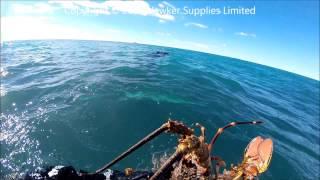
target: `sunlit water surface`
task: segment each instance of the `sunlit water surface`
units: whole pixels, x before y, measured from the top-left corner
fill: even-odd
[[[274,141],[274,155],[269,169],[260,179],[314,179],[319,176],[319,81],[314,80],[272,68],[225,57],[177,49],[135,44],[91,41],[17,41],[2,44],[1,53],[1,175],[17,172],[22,173],[40,166],[51,165],[72,165],[76,168],[91,171],[95,170],[170,118],[180,120],[191,126],[198,122],[206,127],[208,138],[212,137],[218,127],[235,120],[261,120],[265,123],[260,126],[246,126],[236,127],[225,132],[217,142],[213,153],[224,158],[228,164],[241,162],[243,151],[250,140],[256,136],[271,137]],[[173,151],[177,141],[175,136],[163,135],[145,146],[112,168],[121,170],[126,167],[137,169],[151,169],[153,160]]]

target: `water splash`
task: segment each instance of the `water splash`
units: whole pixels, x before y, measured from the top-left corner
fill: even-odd
[[[7,76],[9,72],[8,71],[7,72],[5,68],[1,67],[0,70],[0,76],[2,77],[6,77]]]

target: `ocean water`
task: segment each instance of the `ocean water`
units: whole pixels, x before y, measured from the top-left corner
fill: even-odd
[[[213,153],[223,158],[228,165],[241,162],[244,149],[251,139],[258,135],[272,138],[274,142],[274,154],[268,171],[259,177],[262,179],[316,179],[320,177],[319,116],[319,81],[314,80],[280,70],[231,58],[185,50],[146,45],[109,42],[57,40],[55,41],[19,41],[3,43],[1,49],[1,132],[0,136],[1,148],[1,175],[17,172],[22,173],[45,165],[72,165],[76,168],[91,171],[96,170],[170,118],[179,120],[192,127],[197,122],[207,127],[207,138],[210,139],[218,128],[232,121],[262,120],[264,124],[257,126],[241,126],[228,129],[217,141]],[[112,168],[121,170],[128,166],[137,169],[152,169],[155,159],[172,153],[177,142],[177,136],[163,134]]]

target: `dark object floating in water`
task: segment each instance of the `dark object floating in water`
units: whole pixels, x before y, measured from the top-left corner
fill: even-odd
[[[173,179],[253,179],[267,170],[271,160],[273,149],[273,141],[270,139],[265,139],[259,136],[255,137],[248,145],[245,150],[243,160],[240,164],[233,166],[228,170],[225,169],[222,173],[219,171],[221,167],[225,168],[226,165],[222,158],[211,155],[215,142],[225,129],[239,125],[250,124],[254,125],[263,123],[261,121],[233,122],[219,129],[208,144],[206,141],[205,134],[205,128],[197,123],[196,126],[200,128],[201,134],[198,136],[194,134],[194,129],[189,128],[182,123],[177,121],[173,121],[169,121],[145,137],[106,165],[92,173],[82,172],[78,172],[71,166],[66,167],[60,166],[52,167],[41,172],[29,173],[25,178],[26,180],[41,179],[58,180],[62,179],[79,180],[87,179],[100,180],[119,180],[132,179],[141,180],[148,179],[152,180]],[[127,168],[124,172],[110,170],[109,168],[139,148],[164,132],[181,135],[177,147],[174,153],[155,172],[141,171],[135,171],[131,168]]]
[[[167,52],[161,51],[157,51],[152,53],[148,56],[155,58],[163,57],[169,55],[169,53]]]

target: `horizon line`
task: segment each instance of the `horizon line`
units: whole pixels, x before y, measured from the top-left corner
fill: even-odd
[[[318,75],[318,79],[300,74],[290,71],[276,67],[264,64],[262,64],[248,60],[245,60],[241,58],[229,56],[228,55],[216,54],[206,51],[201,51],[190,49],[183,48],[171,46],[167,46],[154,44],[148,44],[139,42],[131,41],[116,41],[110,40],[86,39],[78,39],[52,38],[53,39],[50,38],[46,39],[24,39],[6,40],[2,40],[0,43],[2,48],[2,44],[5,42],[22,41],[34,41],[53,40],[65,40],[92,41],[114,42],[117,43],[131,43],[143,45],[149,45],[167,48],[174,48],[182,50],[186,50],[195,52],[204,53],[212,55],[225,57],[242,61],[255,64],[264,66],[289,73],[296,75],[313,80],[320,82],[320,70],[319,68]]]

